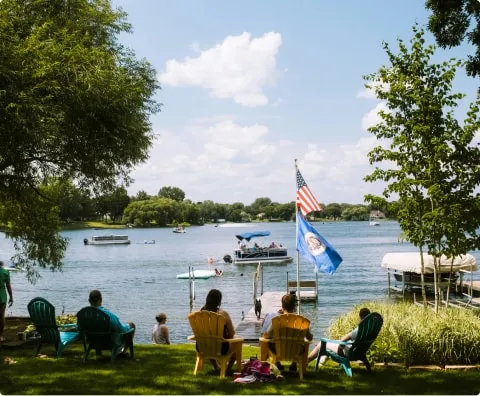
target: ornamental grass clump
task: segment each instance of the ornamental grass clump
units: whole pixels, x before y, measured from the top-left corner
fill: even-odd
[[[432,308],[426,308],[409,303],[388,303],[370,302],[356,306],[352,311],[333,322],[327,331],[327,335],[331,338],[339,339],[358,325],[358,315],[361,307],[368,307],[371,311],[380,313],[385,321],[378,337],[369,349],[368,356],[372,362],[380,362],[385,361],[402,363],[407,366],[416,365],[465,365],[480,364],[480,318],[474,311],[452,308],[441,308],[437,314]]]

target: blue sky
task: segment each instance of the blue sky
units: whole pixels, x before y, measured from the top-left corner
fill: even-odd
[[[156,97],[163,105],[162,111],[150,120],[158,137],[151,149],[149,160],[133,171],[134,181],[128,190],[131,196],[142,190],[155,195],[162,186],[176,186],[185,191],[187,198],[195,202],[209,199],[221,203],[241,202],[249,204],[259,197],[268,197],[279,203],[294,201],[296,193],[294,162],[295,157],[309,187],[320,202],[362,203],[365,193],[381,193],[382,185],[363,182],[363,177],[372,171],[365,154],[377,143],[366,129],[378,120],[376,114],[381,105],[364,90],[362,76],[376,71],[388,62],[381,43],[386,40],[396,52],[396,39],[410,40],[414,22],[425,25],[429,16],[420,0],[387,1],[383,0],[346,1],[302,0],[225,1],[217,0],[113,0],[112,4],[125,10],[134,29],[133,34],[120,36],[120,41],[134,50],[137,56],[151,62],[157,71],[162,89]],[[472,101],[478,83],[459,70],[454,89],[467,94]],[[437,50],[436,59],[441,60],[454,56],[463,57],[471,48],[465,46],[447,51]],[[465,105],[458,110],[463,120]]]

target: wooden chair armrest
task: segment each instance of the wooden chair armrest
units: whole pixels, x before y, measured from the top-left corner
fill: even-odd
[[[230,343],[243,342],[244,340],[243,338],[239,337],[235,337],[231,339],[224,339],[225,341]]]
[[[191,335],[186,338],[189,340],[195,340],[195,335]]]
[[[344,341],[336,340],[325,338],[321,338],[321,341],[325,342],[332,343],[345,346],[347,345],[351,345],[353,343],[350,341]]]
[[[273,341],[273,339],[262,337],[260,337],[259,340],[259,342],[269,342]]]

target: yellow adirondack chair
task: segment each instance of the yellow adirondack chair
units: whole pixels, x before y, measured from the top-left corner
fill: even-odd
[[[237,371],[241,371],[242,350],[243,338],[236,337],[232,339],[224,339],[223,337],[226,321],[223,316],[213,312],[207,311],[200,311],[189,314],[188,318],[194,335],[188,337],[188,339],[196,341],[197,357],[194,371],[194,375],[203,368],[204,359],[214,359],[218,361],[220,365],[220,377],[225,378],[227,366],[232,355],[235,354],[237,366]],[[222,345],[224,345],[224,353],[222,355]]]
[[[277,316],[272,319],[273,337],[268,339],[263,337],[259,338],[260,348],[261,360],[266,361],[269,356],[273,364],[279,361],[297,362],[300,379],[303,379],[303,374],[307,371],[309,347],[310,342],[305,337],[310,326],[310,320],[300,315],[288,313]],[[272,348],[274,343],[274,351]]]

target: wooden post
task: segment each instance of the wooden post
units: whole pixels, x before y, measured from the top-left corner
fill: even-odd
[[[256,272],[253,277],[253,302],[255,305],[256,297],[256,288],[257,290],[256,284],[257,280],[256,279]]]
[[[190,312],[192,312],[193,308],[193,303],[192,286],[192,282],[190,266],[189,267],[188,271],[189,275],[189,296],[190,308]]]
[[[391,276],[390,271],[391,270],[387,269],[388,286],[388,297],[390,298],[391,281]]]
[[[263,272],[263,266],[259,267],[261,268],[261,295],[263,295],[264,291]]]

